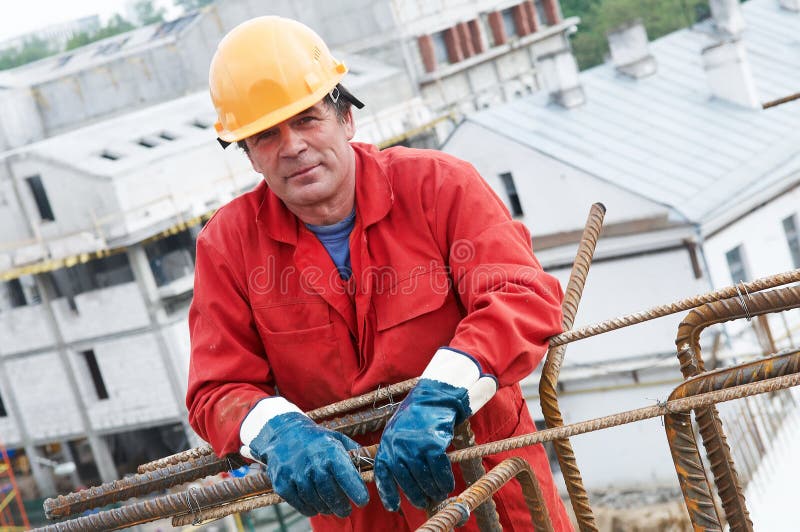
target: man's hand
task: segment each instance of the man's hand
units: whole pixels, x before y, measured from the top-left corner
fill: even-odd
[[[455,486],[450,462],[446,455],[446,450],[452,439],[455,425],[464,421],[488,401],[496,391],[496,382],[492,376],[482,376],[479,365],[467,355],[447,348],[438,349],[434,358],[423,373],[421,380],[403,401],[388,423],[382,436],[374,468],[377,487],[384,507],[391,511],[398,511],[400,501],[397,484],[414,506],[424,508],[430,500],[437,502],[445,499]]]
[[[242,454],[267,464],[267,473],[273,485],[274,491],[306,517],[321,514],[334,514],[340,517],[348,516],[352,509],[349,499],[359,506],[364,506],[369,500],[367,489],[346,451],[358,448],[358,444],[346,436],[319,426],[292,405],[279,397],[262,400],[246,418],[241,430],[243,446]],[[256,436],[249,439],[247,424],[252,428],[253,415],[260,404],[276,400],[276,408],[285,403],[294,407],[288,411],[270,416]]]

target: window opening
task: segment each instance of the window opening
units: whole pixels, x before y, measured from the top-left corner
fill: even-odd
[[[499,176],[505,188],[506,193],[508,197],[510,210],[512,211],[513,216],[521,216],[524,214],[519,196],[511,172],[501,173]]]
[[[97,398],[101,400],[108,399],[109,395],[99,367],[97,359],[93,350],[88,350],[80,352],[84,359],[92,379],[97,396]]]
[[[30,189],[35,201],[40,217],[42,221],[54,221],[55,219],[47,194],[40,176],[39,175],[35,175],[25,178],[25,179]]]

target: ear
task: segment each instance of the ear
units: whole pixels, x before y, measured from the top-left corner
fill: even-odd
[[[347,113],[344,118],[343,125],[344,130],[347,140],[350,141],[354,137],[355,131],[355,124],[352,113],[352,109],[348,109]]]

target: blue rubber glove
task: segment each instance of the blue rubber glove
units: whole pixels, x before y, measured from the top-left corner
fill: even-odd
[[[243,444],[242,455],[266,463],[267,471],[275,492],[306,517],[321,514],[334,514],[340,517],[348,516],[352,509],[349,499],[359,506],[364,506],[369,500],[367,489],[346,451],[358,448],[358,444],[346,436],[318,425],[293,405],[282,398],[275,397],[260,401],[244,420],[240,434]],[[263,426],[253,438],[253,428],[263,422]]]
[[[429,501],[443,501],[455,487],[452,469],[445,452],[453,437],[454,427],[464,421],[486,403],[496,393],[497,385],[494,377],[482,374],[478,363],[468,355],[448,348],[440,348],[422,375],[419,382],[403,401],[388,423],[382,436],[374,467],[377,488],[384,507],[391,511],[398,511],[400,502],[398,485],[413,505],[420,508],[426,507]]]

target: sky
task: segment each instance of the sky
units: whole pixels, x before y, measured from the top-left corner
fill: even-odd
[[[125,13],[127,4],[132,0],[0,0],[0,42],[18,35],[48,26],[80,18],[88,15],[97,14],[101,16],[101,23],[114,13]],[[171,8],[173,3],[169,0],[156,0],[153,4]]]

